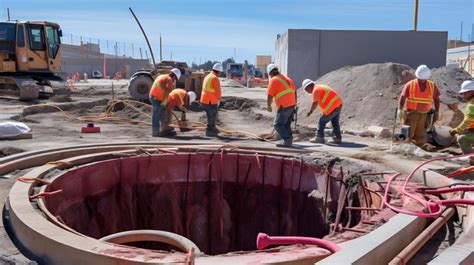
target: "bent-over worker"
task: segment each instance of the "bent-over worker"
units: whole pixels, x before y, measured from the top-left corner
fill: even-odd
[[[302,87],[307,93],[312,94],[312,104],[311,108],[306,115],[308,118],[318,106],[322,113],[322,115],[319,120],[318,127],[315,138],[311,139],[310,142],[317,143],[325,143],[324,134],[326,123],[331,122],[333,129],[333,137],[334,143],[338,144],[342,143],[342,139],[339,121],[343,103],[341,98],[335,90],[326,85],[320,84],[315,84],[311,79],[305,79],[302,83]]]
[[[169,94],[167,102],[167,106],[165,110],[164,118],[162,121],[162,127],[166,127],[171,128],[169,125],[171,121],[171,112],[175,109],[179,109],[182,113],[181,120],[185,120],[185,114],[187,109],[186,108],[190,106],[196,99],[196,94],[192,91],[187,92],[186,90],[178,88],[179,89],[173,89]]]
[[[149,95],[150,101],[153,107],[152,116],[152,136],[155,137],[171,136],[176,135],[176,132],[165,123],[165,126],[160,128],[160,122],[166,119],[165,115],[165,111],[167,103],[169,93],[173,90],[174,86],[174,82],[181,77],[181,71],[177,68],[173,68],[169,74],[163,74],[158,76],[155,80],[150,90]]]
[[[219,103],[221,99],[221,89],[220,82],[218,77],[223,70],[222,64],[216,63],[212,68],[211,72],[204,78],[200,101],[203,108],[206,113],[207,119],[206,136],[217,136],[219,132],[216,126],[218,111]]]
[[[428,114],[434,102],[435,111],[433,123],[438,120],[439,114],[440,102],[439,98],[440,94],[438,89],[434,82],[430,81],[431,71],[426,65],[420,65],[415,72],[416,77],[417,78],[406,83],[401,94],[399,102],[399,106],[397,114],[397,118],[403,121],[403,125],[410,125],[410,131],[409,140],[421,147],[426,144],[426,132],[431,122],[432,121],[428,121]]]
[[[455,128],[450,130],[450,134],[453,136],[457,134],[457,140],[464,154],[468,154],[472,153],[472,146],[474,143],[474,81],[468,80],[469,81],[464,81],[461,87],[460,93],[463,97],[468,102],[464,116],[463,122]],[[474,166],[474,156],[470,156],[469,159],[470,164]]]
[[[294,115],[296,103],[296,89],[292,80],[279,72],[278,66],[274,64],[269,64],[267,67],[267,71],[271,78],[268,85],[267,98],[267,110],[272,113],[272,103],[274,98],[277,109],[277,113],[274,122],[274,127],[276,131],[282,139],[282,143],[277,144],[278,147],[288,147],[292,146],[293,138],[291,127]]]

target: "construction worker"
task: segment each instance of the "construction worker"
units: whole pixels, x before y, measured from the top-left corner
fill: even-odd
[[[200,101],[203,108],[206,113],[207,121],[206,136],[217,136],[219,131],[217,130],[216,125],[219,103],[221,99],[221,89],[220,82],[218,77],[223,71],[223,66],[219,63],[214,64],[210,73],[204,78]]]
[[[464,116],[464,120],[460,125],[455,128],[450,130],[450,134],[453,136],[458,135],[457,140],[464,154],[472,153],[472,146],[474,143],[474,81],[470,80],[468,81],[464,81],[461,87],[460,93],[463,97],[468,102]],[[474,156],[470,156],[469,159],[470,164],[474,166]]]
[[[440,100],[439,98],[440,94],[438,88],[432,81],[428,80],[431,76],[431,70],[425,65],[420,65],[415,71],[416,79],[412,80],[405,84],[399,100],[399,107],[397,113],[397,117],[402,121],[404,125],[409,125],[410,127],[409,140],[413,142],[420,147],[424,147],[426,143],[426,132],[431,122],[432,121],[428,121],[428,113],[430,112],[433,102],[435,109],[433,121],[438,120],[439,114]],[[405,106],[407,110],[403,110]]]
[[[168,97],[166,109],[164,111],[164,116],[162,120],[161,119],[162,124],[161,128],[169,128],[167,134],[171,136],[169,133],[169,129],[171,129],[170,125],[172,118],[172,112],[174,109],[178,109],[182,112],[181,117],[182,122],[187,119],[185,115],[186,111],[186,107],[190,106],[196,99],[196,94],[192,91],[187,92],[186,90],[182,89],[174,89],[169,93]]]
[[[342,139],[339,121],[341,111],[343,103],[342,100],[336,91],[327,85],[319,84],[315,84],[311,79],[305,79],[302,83],[302,87],[307,93],[312,94],[312,104],[311,108],[306,115],[308,118],[318,106],[322,113],[322,115],[319,120],[319,123],[315,138],[311,139],[310,142],[317,143],[325,143],[324,135],[326,123],[331,122],[333,129],[333,137],[334,143],[338,144],[342,143]]]
[[[173,90],[174,86],[174,82],[178,80],[181,76],[181,72],[178,68],[173,68],[169,74],[163,74],[158,76],[155,80],[150,91],[149,95],[150,101],[153,107],[152,118],[152,136],[155,137],[173,136],[177,134],[173,129],[168,126],[170,125],[165,123],[160,129],[160,121],[166,120],[165,111],[167,105],[168,97],[169,93]]]
[[[274,127],[276,131],[282,139],[282,143],[277,144],[278,147],[288,147],[292,146],[293,137],[292,134],[291,125],[294,115],[296,103],[296,89],[292,80],[280,73],[277,65],[273,64],[269,64],[267,67],[267,71],[271,78],[268,85],[267,98],[267,110],[272,113],[272,103],[274,98],[277,109],[277,114],[274,121]]]

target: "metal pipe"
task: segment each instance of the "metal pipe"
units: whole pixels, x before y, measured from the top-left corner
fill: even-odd
[[[415,0],[415,4],[414,19],[414,29],[415,33],[417,31],[418,15],[418,9],[419,1],[417,0]]]
[[[389,265],[405,264],[417,253],[419,249],[424,246],[427,241],[432,238],[437,231],[452,217],[455,212],[454,208],[448,208],[434,221],[421,233],[408,245],[391,261],[390,261]]]
[[[150,43],[146,34],[141,24],[133,11],[131,7],[129,7],[129,9],[135,19],[141,30],[144,36],[146,41],[152,58],[153,64],[153,70],[156,70],[156,63],[152,48],[151,47]],[[161,38],[160,39],[161,41]]]

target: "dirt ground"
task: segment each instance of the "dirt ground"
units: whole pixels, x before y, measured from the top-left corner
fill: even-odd
[[[271,132],[274,113],[270,113],[265,110],[266,102],[266,88],[247,88],[238,86],[222,79],[223,96],[217,124],[227,131],[216,138],[206,137],[202,128],[182,133],[173,138],[151,138],[150,114],[151,107],[140,104],[132,104],[136,109],[125,106],[112,113],[112,117],[123,118],[123,122],[96,121],[95,126],[101,126],[101,134],[80,134],[80,128],[88,123],[77,119],[83,117],[98,116],[106,111],[108,101],[112,99],[124,99],[128,97],[127,80],[114,81],[106,80],[92,80],[76,84],[71,99],[64,102],[39,101],[27,103],[9,99],[0,99],[0,122],[16,120],[26,123],[32,130],[34,138],[11,141],[0,141],[0,157],[20,152],[92,143],[109,143],[147,141],[151,142],[166,141],[220,143],[267,147],[273,147],[274,143],[255,140],[255,135]],[[306,140],[314,135],[314,128],[319,115],[314,115],[309,119],[304,119],[300,121],[296,138],[295,147],[319,153],[362,160],[376,164],[388,170],[395,170],[406,174],[424,159],[413,154],[400,152],[390,153],[390,140],[369,137],[361,137],[345,134],[341,145],[327,144],[312,144]],[[23,257],[10,242],[3,229],[0,229],[0,264],[29,264],[27,259]],[[15,172],[9,175],[0,177],[0,200],[2,205],[15,178],[24,172]],[[205,123],[205,113],[201,111],[188,111],[187,116],[190,121]],[[32,107],[33,104],[55,104],[66,111],[61,112],[49,106]],[[436,163],[442,167],[447,163]],[[450,165],[456,168],[460,165]],[[438,246],[434,244],[437,251]]]

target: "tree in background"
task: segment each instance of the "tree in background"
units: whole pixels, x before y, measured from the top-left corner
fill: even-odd
[[[193,62],[191,66],[192,69],[197,70],[203,69],[205,71],[210,71],[215,63],[218,63],[218,61],[211,61],[209,60],[204,63],[199,65]],[[233,58],[229,58],[225,60],[222,63],[224,70],[227,68],[227,64],[231,63],[235,63],[235,61]]]

